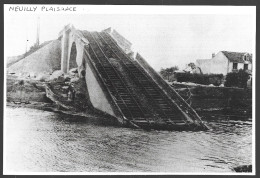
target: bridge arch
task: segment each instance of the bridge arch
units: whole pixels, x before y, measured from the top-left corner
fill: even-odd
[[[77,50],[76,43],[74,42],[72,42],[71,49],[70,47],[69,54],[70,54],[68,60],[69,60],[67,64],[68,65],[67,68],[69,70],[73,68],[79,67],[78,66],[76,61],[77,55]]]
[[[81,77],[85,77],[81,75],[85,73],[81,71],[84,70],[85,66],[83,58],[84,48],[86,42],[82,41],[82,38],[79,32],[71,25],[68,25],[64,27],[64,28],[59,34],[59,39],[61,39],[61,48],[62,46],[61,53],[61,70],[65,73],[66,73],[72,68],[78,68],[79,76]]]

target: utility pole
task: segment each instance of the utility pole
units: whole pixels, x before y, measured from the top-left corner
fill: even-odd
[[[28,40],[28,36],[27,25],[26,27],[26,42],[25,53],[27,53],[27,48]]]
[[[36,46],[39,46],[39,41],[40,27],[40,18],[38,15],[37,22],[37,31],[36,42]]]

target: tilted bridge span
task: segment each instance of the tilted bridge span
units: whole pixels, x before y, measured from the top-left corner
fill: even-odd
[[[59,34],[62,44],[62,50],[61,69],[64,73],[68,72],[70,68],[77,67],[78,71],[80,77],[84,77],[86,82],[90,100],[93,107],[117,118],[120,123],[126,126],[132,126],[147,129],[170,129],[174,130],[195,129],[207,129],[207,127],[203,122],[196,112],[173,88],[166,83],[160,76],[146,61],[138,52],[135,58],[131,50],[131,43],[114,30],[110,28],[101,32],[76,30],[72,25],[67,25]]]

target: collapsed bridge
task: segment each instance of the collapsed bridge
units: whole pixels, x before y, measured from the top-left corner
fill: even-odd
[[[62,52],[61,67],[63,72],[68,72],[70,68],[78,67],[79,77],[84,77],[86,82],[90,100],[93,107],[117,118],[120,123],[126,126],[130,126],[147,129],[168,129],[172,130],[199,129],[207,129],[207,127],[195,111],[173,88],[169,86],[149,64],[145,60],[138,52],[135,58],[131,49],[131,43],[118,33],[110,28],[99,32],[95,32],[77,30],[72,25],[68,25],[60,32],[59,37],[62,42]]]

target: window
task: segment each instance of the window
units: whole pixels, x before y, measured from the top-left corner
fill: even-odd
[[[248,70],[248,64],[244,64],[244,70]]]
[[[244,61],[249,61],[249,55],[247,54],[245,55],[244,56]]]
[[[233,69],[237,69],[238,64],[237,63],[233,63]]]

